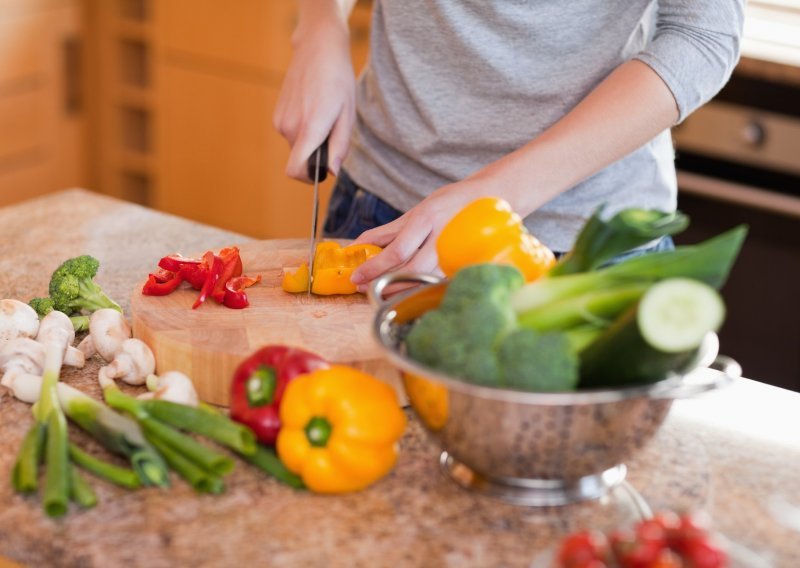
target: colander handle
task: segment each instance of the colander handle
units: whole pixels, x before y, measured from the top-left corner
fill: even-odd
[[[370,302],[377,307],[381,307],[387,302],[384,298],[384,293],[387,287],[394,284],[401,284],[405,283],[418,284],[437,284],[442,282],[443,278],[430,274],[423,274],[407,272],[391,272],[383,275],[373,281],[369,287],[367,293]]]
[[[738,362],[731,358],[723,355],[718,355],[710,366],[697,368],[685,375],[680,382],[664,387],[658,391],[652,391],[648,396],[658,399],[674,399],[687,398],[723,387],[728,386],[736,379],[742,377],[742,369]]]

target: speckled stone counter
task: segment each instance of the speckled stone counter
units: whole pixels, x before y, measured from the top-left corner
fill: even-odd
[[[402,443],[399,464],[388,477],[360,493],[333,498],[289,490],[241,462],[227,479],[227,492],[220,496],[198,496],[177,477],[171,490],[144,489],[131,493],[92,478],[101,503],[91,511],[72,510],[65,519],[54,521],[43,516],[38,500],[13,494],[9,478],[14,456],[31,421],[30,409],[0,387],[0,555],[30,566],[352,566],[538,566],[564,532],[590,526],[605,529],[637,517],[640,497],[653,509],[705,508],[712,516],[716,526],[728,539],[760,555],[770,565],[789,568],[800,563],[800,534],[797,529],[800,519],[786,512],[787,505],[800,505],[800,395],[744,379],[733,387],[697,399],[677,402],[655,439],[628,466],[628,481],[602,500],[560,508],[524,508],[501,503],[460,489],[439,472],[438,452],[412,416]],[[51,271],[62,259],[84,253],[95,255],[102,265],[98,280],[111,295],[126,303],[134,287],[163,254],[177,250],[191,252],[243,242],[244,237],[75,189],[0,210],[0,295],[25,300],[44,293]],[[65,370],[63,380],[99,398],[96,359],[81,370]],[[83,447],[101,453],[80,431],[71,433]]]

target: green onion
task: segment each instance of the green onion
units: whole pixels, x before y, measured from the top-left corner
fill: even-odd
[[[257,449],[256,437],[250,429],[217,412],[162,400],[142,401],[142,405],[148,414],[161,421],[174,427],[200,435],[215,441],[243,455],[253,455]]]
[[[109,451],[127,457],[143,485],[165,487],[169,485],[168,469],[163,459],[145,438],[138,424],[133,420],[119,414],[98,401],[67,385],[59,384],[59,396],[69,418],[76,423]]]
[[[279,481],[297,489],[304,489],[305,485],[300,477],[288,470],[273,450],[259,444],[254,455],[248,455],[240,454],[244,460],[265,472],[275,478]]]
[[[49,415],[47,430],[45,483],[43,501],[46,514],[51,517],[56,517],[64,515],[68,509],[70,490],[68,446],[67,428],[66,421],[62,413],[52,408]]]
[[[37,420],[29,429],[24,439],[12,472],[12,484],[16,492],[25,493],[34,493],[38,488],[38,472],[43,453],[46,431],[46,426]]]
[[[70,444],[69,449],[70,457],[74,463],[97,476],[117,485],[130,489],[138,489],[141,485],[139,478],[135,472],[129,469],[117,466],[90,455],[74,445]]]
[[[138,400],[123,393],[116,387],[107,387],[104,393],[106,401],[112,408],[127,412],[137,419],[148,440],[152,442],[156,438],[168,445],[173,449],[204,470],[217,475],[222,475],[231,471],[234,466],[233,460],[207,447],[188,436],[160,422],[148,414],[142,401]]]
[[[92,508],[97,504],[98,500],[96,495],[91,487],[79,472],[75,465],[69,464],[70,478],[70,495],[72,500],[84,508]]]
[[[235,467],[232,459],[207,447],[188,436],[156,420],[148,415],[139,418],[140,424],[148,440],[152,441],[157,439],[168,445],[187,459],[205,471],[220,476],[230,472]]]
[[[224,483],[220,478],[204,470],[176,450],[157,436],[149,437],[150,442],[154,445],[173,469],[198,492],[217,494],[224,492]]]

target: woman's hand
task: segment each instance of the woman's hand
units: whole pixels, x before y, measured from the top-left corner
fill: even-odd
[[[369,243],[384,247],[382,252],[363,263],[353,274],[352,281],[361,292],[365,291],[370,281],[386,272],[400,268],[417,273],[440,273],[436,248],[436,239],[443,228],[457,212],[473,200],[486,194],[486,185],[477,180],[467,179],[440,188],[403,215],[388,224],[365,231],[353,242],[358,243]]]
[[[294,52],[283,83],[273,118],[274,126],[292,147],[286,170],[287,176],[303,181],[309,181],[306,166],[309,157],[330,133],[328,168],[336,176],[348,149],[349,140],[355,119],[355,80],[349,48],[349,35],[347,25],[347,9],[336,2],[315,0],[311,3],[301,1],[299,23],[292,39]]]

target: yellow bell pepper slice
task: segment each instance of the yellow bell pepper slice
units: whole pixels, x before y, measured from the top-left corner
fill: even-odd
[[[555,256],[549,249],[528,232],[521,219],[504,200],[493,197],[485,197],[473,201],[455,215],[443,229],[437,240],[436,246],[440,267],[446,276],[450,277],[463,267],[475,264],[490,262],[513,265],[521,271],[526,281],[533,281],[549,270],[555,263]]]
[[[397,443],[406,428],[406,419],[393,388],[370,375],[350,367],[338,365],[297,377],[287,386],[280,408],[281,427],[276,444],[278,455],[288,469],[301,477],[310,490],[321,493],[341,493],[361,490],[386,475],[394,467],[397,457]]]
[[[369,244],[350,245],[343,247],[338,243],[331,241],[323,241],[317,245],[314,257],[314,279],[312,283],[311,292],[318,295],[351,294],[358,292],[356,286],[350,281],[353,271],[368,259],[376,255],[382,251],[381,247]],[[282,289],[291,293],[307,292],[309,273],[307,263],[303,263],[297,271],[284,270],[282,282]]]

